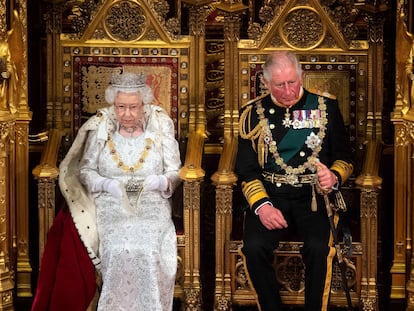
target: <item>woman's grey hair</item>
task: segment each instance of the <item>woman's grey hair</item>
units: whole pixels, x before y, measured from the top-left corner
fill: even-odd
[[[273,53],[269,55],[263,66],[263,76],[266,81],[271,81],[271,75],[273,68],[282,68],[288,64],[294,66],[298,75],[301,76],[302,74],[302,70],[301,65],[297,58],[295,54],[289,51],[278,51]]]
[[[139,74],[126,72],[122,73],[113,75],[110,84],[105,91],[105,99],[109,105],[113,105],[115,102],[117,96],[119,92],[126,93],[135,93],[140,94],[143,104],[149,104],[153,102],[154,98],[153,92],[150,86],[146,82],[146,77],[143,73]]]

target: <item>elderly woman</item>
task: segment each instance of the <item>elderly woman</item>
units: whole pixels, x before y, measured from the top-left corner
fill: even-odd
[[[102,286],[99,297],[97,310],[172,310],[174,285],[177,265],[176,234],[171,215],[170,197],[179,182],[178,171],[181,165],[178,144],[175,138],[173,121],[161,107],[152,105],[153,95],[151,88],[145,84],[145,76],[131,73],[123,73],[113,77],[111,84],[106,90],[105,97],[110,106],[99,111],[82,126],[70,150],[61,164],[60,187],[65,197],[74,223],[79,235],[102,279]]]

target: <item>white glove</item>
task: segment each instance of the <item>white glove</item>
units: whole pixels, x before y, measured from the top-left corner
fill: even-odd
[[[8,79],[10,76],[9,72],[5,71],[1,72],[1,75],[3,79]]]
[[[145,191],[157,190],[162,191],[167,191],[169,184],[168,179],[166,176],[162,175],[150,175],[146,177],[146,178],[143,185]]]
[[[119,199],[123,198],[125,194],[125,188],[122,183],[117,180],[108,178],[100,178],[94,186],[93,188],[93,192],[99,192],[104,191],[109,193],[116,198]]]

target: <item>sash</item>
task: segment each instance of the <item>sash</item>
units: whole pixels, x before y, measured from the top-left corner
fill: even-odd
[[[291,126],[288,131],[281,141],[278,144],[278,148],[280,155],[284,160],[286,164],[302,147],[307,137],[311,132],[312,128],[293,129]],[[311,93],[307,95],[305,104],[302,110],[310,110],[318,108],[318,96]]]

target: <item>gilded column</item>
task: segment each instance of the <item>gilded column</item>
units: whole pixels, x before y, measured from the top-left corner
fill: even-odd
[[[216,188],[216,217],[215,224],[216,228],[215,247],[216,260],[215,265],[215,297],[214,310],[219,311],[232,310],[232,305],[231,296],[232,292],[231,287],[231,271],[229,242],[231,239],[232,226],[233,190],[237,181],[237,177],[233,171],[235,157],[237,150],[237,138],[235,137],[230,141],[226,141],[224,146],[222,155],[220,159],[218,171],[213,174],[211,179]]]
[[[200,186],[204,178],[205,173],[201,166],[205,138],[203,134],[193,131],[189,136],[185,162],[179,173],[180,177],[183,181],[183,203],[184,201],[183,219],[185,239],[184,262],[184,279],[183,284],[185,299],[185,306],[184,310],[193,311],[202,310],[202,286],[200,280],[200,204],[201,206]]]
[[[410,128],[405,125],[404,117],[410,110],[410,85],[407,67],[412,61],[412,53],[414,45],[412,34],[409,34],[405,22],[404,5],[404,1],[400,0],[397,7],[396,44],[396,102],[391,118],[395,128],[394,141],[394,253],[393,264],[391,268],[391,291],[390,295],[391,299],[406,299],[406,278],[410,263],[406,260],[412,256],[412,209],[412,202],[409,202],[410,198],[411,185],[409,183],[414,173],[409,170],[412,153],[412,146],[410,143]]]
[[[17,249],[17,269],[16,288],[18,297],[32,297],[31,284],[31,277],[32,269],[29,256],[29,220],[28,199],[29,191],[28,187],[29,181],[29,161],[28,157],[29,153],[28,138],[28,121],[21,119],[16,122],[16,142],[15,146],[16,154],[16,174],[15,178],[16,207],[15,215],[16,231],[16,240],[13,244]]]
[[[10,190],[9,174],[10,172],[10,156],[9,151],[14,139],[14,130],[15,124],[14,120],[8,120],[3,117],[0,120],[0,310],[13,310],[13,296],[14,284],[12,276],[13,274],[12,267],[10,263],[11,238],[10,237],[10,207],[13,194]]]
[[[47,103],[46,107],[47,111],[46,120],[46,127],[51,128],[64,129],[62,113],[63,109],[62,104],[62,96],[61,92],[62,78],[60,59],[61,50],[60,43],[60,36],[62,25],[61,17],[64,6],[63,4],[64,0],[46,0],[50,3],[48,6],[47,15],[45,15],[47,43],[46,52],[46,58],[48,59],[46,71],[47,87]]]
[[[201,168],[201,162],[204,145],[204,140],[207,135],[205,109],[205,25],[206,9],[211,0],[182,0],[182,2],[189,6],[189,30],[191,40],[189,58],[190,61],[189,74],[194,83],[191,83],[189,93],[190,97],[189,106],[189,137],[185,163],[180,172],[180,176],[184,183],[183,191],[184,209],[185,251],[184,262],[184,280],[185,310],[202,310],[202,288],[200,279],[200,184],[205,176],[204,172]]]
[[[224,142],[223,151],[221,155],[218,169],[211,178],[216,188],[216,255],[215,300],[214,309],[220,311],[231,310],[232,306],[231,296],[230,255],[228,244],[231,239],[232,225],[232,205],[233,189],[236,183],[237,178],[233,171],[237,146],[238,119],[239,101],[239,69],[238,44],[240,37],[240,15],[248,8],[240,1],[231,1],[223,0],[217,5],[217,9],[222,11],[224,15],[224,89],[226,90],[224,96]]]
[[[13,295],[14,285],[13,276],[15,272],[13,264],[13,240],[11,237],[14,232],[12,224],[11,216],[14,210],[14,205],[13,176],[9,176],[14,170],[14,156],[13,149],[15,126],[15,114],[17,110],[17,72],[10,45],[13,38],[11,32],[7,32],[8,27],[7,18],[10,11],[5,0],[0,0],[0,83],[1,81],[0,90],[0,299],[0,310],[13,310]]]
[[[411,48],[406,67],[406,72],[409,78],[409,91],[408,104],[409,110],[403,113],[403,120],[407,135],[407,138],[409,142],[409,154],[410,156],[406,168],[408,173],[407,180],[407,208],[406,206],[407,214],[407,234],[410,238],[410,242],[412,243],[414,236],[414,212],[413,214],[414,206],[414,40],[411,40]],[[411,244],[410,255],[410,268],[409,279],[407,285],[407,310],[414,310],[414,256]]]
[[[408,164],[406,168],[408,172],[407,185],[407,190],[408,194],[407,199],[407,210],[410,211],[410,217],[408,217],[408,225],[410,228],[409,232],[411,237],[411,242],[414,238],[414,217],[413,213],[414,205],[414,108],[412,105],[410,111],[406,114],[404,118],[405,124],[410,142],[410,156]],[[407,293],[407,306],[406,310],[414,310],[414,257],[411,248],[411,253],[410,255],[411,259],[409,265],[409,279],[407,283],[406,289]],[[413,87],[412,94],[412,99],[411,103],[414,103],[414,82],[412,82]]]
[[[40,264],[46,242],[48,232],[53,223],[55,216],[55,188],[59,173],[59,169],[57,166],[57,161],[61,138],[62,136],[61,131],[55,129],[48,132],[48,141],[43,151],[40,164],[35,167],[32,172],[34,177],[38,183],[38,203],[39,241],[39,262]]]
[[[361,202],[360,213],[361,241],[363,252],[361,274],[361,291],[360,298],[363,311],[371,311],[379,309],[378,301],[377,280],[377,258],[378,214],[378,199],[382,183],[382,179],[378,176],[379,170],[379,166],[382,149],[382,145],[381,140],[371,141],[367,144],[363,170],[361,174],[357,177],[355,182],[360,190],[360,204]]]
[[[10,167],[19,168],[14,170],[13,177],[15,183],[13,184],[16,203],[11,205],[12,209],[11,214],[11,224],[15,225],[13,240],[13,248],[16,248],[17,253],[16,274],[16,292],[18,297],[31,297],[31,276],[32,270],[29,258],[29,218],[28,205],[29,161],[28,157],[29,153],[29,145],[28,141],[29,123],[31,119],[31,113],[29,110],[27,98],[28,83],[27,58],[27,9],[25,1],[19,2],[18,10],[13,12],[11,35],[13,39],[11,43],[12,54],[16,68],[18,79],[17,97],[16,130],[15,156],[13,165]]]
[[[207,136],[206,127],[205,104],[205,25],[206,9],[205,5],[213,1],[205,0],[182,0],[190,6],[189,26],[191,39],[190,58],[190,76],[192,76],[195,82],[190,86],[191,88],[189,93],[191,97],[189,107],[189,131],[196,131]]]

